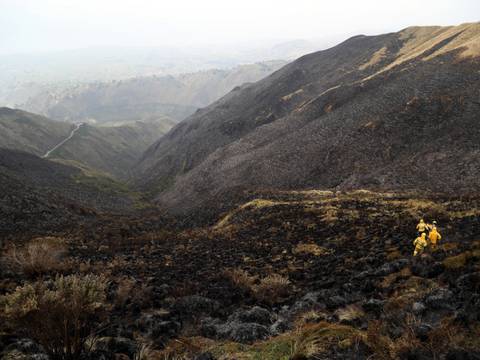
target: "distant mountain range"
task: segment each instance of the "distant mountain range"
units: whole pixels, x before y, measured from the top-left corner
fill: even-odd
[[[48,157],[52,159],[70,160],[110,175],[118,179],[126,180],[132,176],[131,170],[138,161],[145,150],[179,121],[191,114],[199,108],[205,106],[219,98],[236,86],[263,78],[282,66],[286,62],[278,61],[241,66],[228,70],[212,70],[175,76],[137,78],[128,80],[80,85],[67,89],[58,88],[49,91],[45,90],[28,102],[24,107],[45,115],[45,117],[17,109],[0,108],[0,147],[25,151],[41,156],[53,149]],[[83,123],[70,139],[62,144],[58,149],[54,147],[69,136],[75,126],[71,123]]]
[[[176,47],[172,46],[156,47],[97,47],[40,53],[0,55],[0,106],[15,107],[25,103],[28,99],[44,92],[59,91],[94,82],[108,82],[143,77],[176,75],[216,69],[227,70],[241,65],[274,60],[291,61],[305,54],[324,48],[333,43],[331,38],[315,40],[292,40],[284,42],[259,44],[232,44],[228,46],[192,47]],[[36,112],[35,109],[24,109]]]
[[[212,69],[228,69],[242,64],[268,61],[273,60],[293,60],[308,53],[323,48],[336,41],[336,37],[329,36],[311,40],[301,39],[282,41],[265,41],[261,43],[253,43],[199,46],[174,46],[140,47],[103,46],[65,50],[0,55],[0,61],[2,72],[0,76],[0,82],[31,82],[48,83],[68,81],[88,82],[124,79],[154,75],[172,75]]]
[[[305,56],[274,71],[279,65],[257,64],[232,71],[210,71],[173,77],[151,77],[88,86],[57,99],[64,109],[76,109],[62,118],[74,121],[88,120],[99,100],[111,107],[93,121],[80,126],[74,136],[50,154],[49,159],[86,173],[126,180],[138,190],[151,196],[163,207],[175,213],[221,211],[247,198],[249,193],[265,190],[318,189],[344,190],[363,188],[378,190],[401,190],[467,193],[480,190],[480,126],[478,121],[480,81],[480,23],[450,27],[412,27],[399,32],[376,36],[356,36],[332,48]],[[0,111],[0,147],[27,151],[40,156],[70,135],[75,125],[3,107]],[[227,95],[175,125],[175,120],[150,110],[145,104],[157,101],[159,105],[174,102],[199,107],[245,79],[247,73],[254,77],[267,73],[272,74],[256,82],[235,86]],[[147,112],[139,114],[135,109],[136,105]],[[208,93],[201,91],[209,83]]]
[[[58,87],[50,89],[44,89],[36,95],[31,97],[19,107],[25,110],[45,115],[53,119],[65,121],[85,121],[99,123],[140,120],[147,121],[157,117],[167,116],[178,121],[192,114],[197,108],[204,107],[223,96],[236,86],[249,82],[255,82],[265,77],[286,64],[283,60],[266,62],[240,66],[226,70],[217,69],[173,76],[156,76],[144,77],[108,82],[82,84],[69,88]]]
[[[302,57],[262,80],[236,89],[223,98],[180,123],[147,150],[136,169],[135,183],[141,189],[155,195],[161,204],[175,212],[227,207],[230,199],[245,196],[245,191],[264,189],[347,189],[358,188],[453,192],[479,191],[480,187],[480,123],[477,118],[480,111],[480,23],[474,23],[451,27],[411,27],[399,32],[376,36],[356,36],[332,48]]]

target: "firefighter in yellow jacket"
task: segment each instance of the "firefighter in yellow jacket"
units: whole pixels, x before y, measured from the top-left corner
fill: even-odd
[[[419,223],[417,224],[416,228],[418,232],[418,235],[421,236],[421,234],[427,231],[429,227],[427,223],[425,223],[423,219],[420,219]]]
[[[423,232],[420,236],[415,239],[413,243],[415,247],[414,251],[413,256],[416,256],[424,251],[424,248],[428,245],[426,239],[426,234],[424,233]]]
[[[435,250],[437,247],[437,242],[441,240],[441,238],[442,238],[435,225],[434,225],[429,233],[429,239],[433,250]]]

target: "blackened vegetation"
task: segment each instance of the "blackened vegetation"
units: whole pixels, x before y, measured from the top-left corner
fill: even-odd
[[[186,214],[207,209],[224,210],[222,199],[247,189],[347,189],[368,188],[374,190],[424,190],[455,193],[479,191],[479,123],[476,115],[480,112],[478,93],[480,78],[478,54],[466,55],[480,28],[478,24],[469,24],[454,28],[414,28],[395,33],[372,37],[363,36],[352,38],[333,48],[304,56],[261,81],[234,92],[187,119],[166,137],[162,138],[146,152],[139,166],[135,182],[138,187],[150,191],[162,205],[172,212]]]
[[[183,122],[145,153],[136,185],[147,192],[139,194],[82,170],[13,151],[0,150],[0,239],[4,240],[0,271],[0,295],[9,294],[0,305],[0,350],[7,359],[18,356],[44,358],[48,348],[37,346],[53,340],[59,349],[68,349],[59,338],[49,336],[59,330],[55,324],[42,340],[31,327],[60,306],[61,322],[82,295],[56,302],[51,291],[63,274],[79,290],[91,274],[98,275],[98,299],[85,305],[97,316],[75,350],[74,359],[419,359],[475,359],[480,357],[480,235],[478,86],[480,65],[469,39],[476,39],[479,24],[467,24],[457,28],[414,28],[377,37],[358,36],[326,51],[308,55],[255,84],[245,85]],[[415,226],[420,218],[437,221],[442,239],[437,250],[412,258]],[[145,193],[156,196],[169,216],[147,201]],[[52,256],[40,256],[29,250],[38,248]]]
[[[78,168],[42,159],[34,155],[14,150],[0,149],[0,238],[18,236],[24,234],[38,235],[56,231],[57,232],[72,228],[85,221],[90,221],[99,213],[106,212],[110,213],[127,212],[133,207],[134,201],[130,195],[121,188],[116,188],[114,180],[86,175]]]
[[[305,342],[316,340],[320,345],[315,349],[317,358],[366,358],[373,355],[377,358],[428,358],[463,353],[473,355],[478,348],[479,320],[480,209],[478,197],[455,198],[442,196],[420,197],[408,194],[356,192],[336,193],[310,191],[258,193],[257,198],[226,213],[213,226],[173,232],[174,225],[157,228],[159,219],[145,213],[141,221],[132,216],[100,218],[69,240],[70,256],[75,266],[66,272],[91,272],[107,275],[111,282],[108,299],[113,305],[102,333],[114,345],[115,341],[146,342],[158,353],[197,354],[208,351],[215,357],[239,351],[246,356],[263,356],[268,359],[288,358],[291,351],[307,353]],[[443,238],[438,250],[418,259],[411,258],[415,228],[419,217],[438,221]],[[4,291],[10,291],[22,280],[4,275]],[[249,344],[235,349],[229,348],[226,341]],[[436,344],[439,335],[447,345]],[[176,338],[186,346],[175,347]],[[112,352],[124,352],[112,344]],[[268,346],[274,346],[277,352],[269,353]],[[270,295],[261,297],[261,291]]]

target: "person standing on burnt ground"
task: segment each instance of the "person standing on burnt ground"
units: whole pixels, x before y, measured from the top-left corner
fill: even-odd
[[[436,222],[435,221],[429,233],[429,241],[433,252],[434,251],[437,249],[437,244],[442,238],[441,234],[438,231],[436,226]]]
[[[414,249],[413,256],[416,257],[417,255],[421,255],[424,251],[424,250],[428,245],[426,238],[426,234],[424,231],[422,234],[415,239],[413,243],[414,247]]]
[[[420,237],[423,233],[427,234],[426,233],[428,229],[428,224],[426,223],[425,222],[423,218],[422,217],[416,227],[417,231],[417,236]]]

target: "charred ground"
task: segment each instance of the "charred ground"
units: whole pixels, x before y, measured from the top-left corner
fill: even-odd
[[[139,192],[75,161],[51,160],[12,150],[0,150],[0,238],[3,242],[0,272],[0,334],[1,359],[65,359],[295,359],[475,359],[480,357],[480,234],[478,85],[479,79],[478,24],[466,24],[456,27],[409,28],[394,34],[354,37],[333,48],[300,58],[262,81],[234,89],[230,94],[176,126],[145,153],[132,183]],[[421,217],[438,223],[443,238],[438,249],[412,258],[415,225]]]
[[[340,190],[364,188],[375,190],[429,190],[437,192],[478,191],[479,147],[478,97],[479,69],[478,37],[480,24],[474,23],[451,27],[412,27],[399,32],[377,36],[356,36],[330,49],[307,55],[284,67],[263,80],[236,90],[182,122],[147,150],[137,168],[135,183],[140,189],[150,191],[163,206],[177,213],[186,213],[202,208],[206,202],[211,201],[210,207],[222,207],[224,197],[246,190],[276,189],[289,190],[326,188]]]
[[[143,214],[141,219],[134,216],[114,217],[105,216],[67,236],[69,268],[63,273],[90,273],[107,274],[111,283],[108,298],[112,304],[100,344],[98,350],[132,356],[139,343],[151,344],[151,358],[167,359],[169,355],[189,359],[204,353],[218,359],[258,359],[321,358],[414,358],[418,359],[451,356],[477,356],[479,327],[480,198],[474,196],[459,198],[407,194],[359,192],[339,193],[309,191],[305,192],[258,192],[256,198],[225,214],[212,226],[179,231],[163,218]],[[439,249],[415,260],[411,255],[416,223],[419,217],[438,220],[443,239]],[[10,271],[2,273],[2,292],[11,291],[25,280]],[[301,342],[313,341],[311,335],[316,341],[315,354],[301,348]],[[15,338],[7,337],[7,346]],[[119,342],[130,346],[125,350]]]

